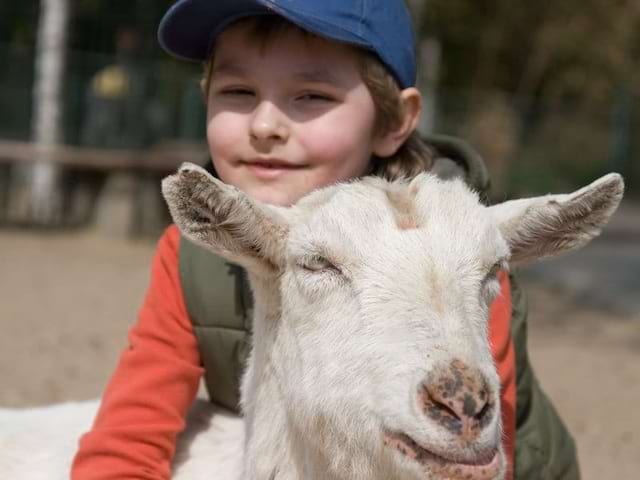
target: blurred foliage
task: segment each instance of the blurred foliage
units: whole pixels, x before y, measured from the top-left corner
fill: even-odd
[[[479,91],[497,89],[526,98],[539,99],[556,103],[558,100],[589,103],[608,101],[618,85],[634,83],[640,71],[640,3],[636,0],[565,0],[561,2],[542,0],[531,2],[503,0],[430,0],[423,19],[423,34],[437,37],[442,43],[445,54],[443,83],[452,88]]]
[[[439,97],[440,128],[469,138],[484,154],[495,176],[503,177],[500,192],[551,191],[578,185],[608,171],[619,170],[627,176],[629,186],[637,186],[640,181],[640,170],[633,158],[640,150],[637,113],[640,94],[640,4],[637,0],[541,0],[534,2],[503,0],[427,0],[420,20],[422,36],[438,39],[443,51],[440,77],[441,93]],[[509,145],[511,150],[498,149],[507,159],[495,159],[496,146]],[[482,122],[500,126],[494,129],[482,128]]]
[[[630,159],[640,152],[637,105],[640,93],[640,2],[636,0],[540,0],[533,2],[506,0],[409,0],[421,37],[437,40],[442,52],[437,100],[437,131],[465,137],[485,155],[500,192],[556,190],[568,182],[573,186],[602,172],[617,169],[639,182],[640,168]],[[203,112],[196,85],[201,66],[172,60],[157,46],[156,31],[160,18],[174,0],[70,0],[72,9],[65,109],[66,141],[75,143],[84,118],[84,93],[93,74],[114,60],[116,31],[123,26],[136,27],[144,40],[140,57],[155,80],[153,94],[171,123],[170,136],[202,139]],[[18,138],[28,138],[35,38],[38,20],[38,0],[0,3],[0,62],[11,67],[0,70],[0,135]]]
[[[125,26],[133,26],[140,30],[148,40],[147,47],[151,53],[160,54],[155,44],[155,31],[160,18],[169,6],[175,2],[170,0],[69,0],[72,7],[71,11],[72,15],[69,48],[73,50],[83,50],[101,53],[113,53],[113,38],[118,28]],[[23,0],[19,2],[0,2],[0,42],[21,46],[34,46],[37,32],[39,6],[39,0]]]
[[[86,119],[86,99],[88,87],[94,74],[116,60],[116,36],[123,29],[134,29],[142,40],[138,50],[138,62],[152,80],[150,88],[155,116],[158,121],[171,124],[158,127],[168,135],[203,139],[204,122],[197,128],[192,124],[187,128],[182,125],[182,120],[190,116],[182,111],[187,108],[194,117],[201,119],[204,114],[201,102],[191,100],[201,72],[200,65],[174,60],[161,50],[156,40],[156,30],[162,15],[175,0],[69,0],[72,5],[68,46],[64,104],[65,138],[67,143],[76,144],[80,141],[82,126]],[[0,117],[0,136],[25,140],[30,137],[31,102],[39,5],[39,0],[24,0],[20,2],[0,2],[0,61],[12,67],[0,71],[0,110],[7,114]]]

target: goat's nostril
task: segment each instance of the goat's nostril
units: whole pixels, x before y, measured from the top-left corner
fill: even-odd
[[[451,417],[460,420],[460,415],[456,412],[455,405],[453,399],[447,399],[439,398],[437,394],[432,394],[425,386],[425,390],[427,401],[425,404],[434,410],[438,411],[438,414]]]
[[[429,418],[455,434],[471,438],[477,436],[491,421],[494,408],[489,387],[480,372],[456,361],[446,367],[436,370],[422,386],[419,399],[424,412]]]
[[[489,405],[487,392],[483,390],[482,392],[468,392],[464,394],[462,406],[462,413],[464,417],[472,419],[480,420],[489,412]]]
[[[476,419],[481,422],[485,420],[487,416],[491,413],[491,406],[490,402],[487,401],[482,408],[475,416]]]

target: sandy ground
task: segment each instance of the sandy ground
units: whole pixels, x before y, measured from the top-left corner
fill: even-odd
[[[145,291],[155,242],[110,239],[93,232],[46,234],[0,230],[0,406],[18,406],[37,405],[74,399],[86,399],[98,396],[116,362],[119,351],[124,347],[127,329],[134,320]],[[542,288],[539,283],[529,283],[530,306],[530,352],[537,374],[578,440],[584,479],[635,479],[640,469],[640,370],[640,318],[633,314],[616,314],[579,305],[565,292]]]

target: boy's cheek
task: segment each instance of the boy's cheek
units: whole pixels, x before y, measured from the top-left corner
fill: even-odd
[[[240,140],[240,125],[230,117],[227,121],[221,118],[215,118],[210,120],[207,126],[207,141],[210,153],[213,158],[224,158],[233,154],[238,148],[238,144]]]
[[[342,180],[361,175],[369,166],[371,155],[370,143],[368,138],[347,138],[343,135],[335,133],[329,137],[320,136],[307,142],[303,147],[309,157],[310,163],[322,171],[323,180],[332,183],[338,180]]]

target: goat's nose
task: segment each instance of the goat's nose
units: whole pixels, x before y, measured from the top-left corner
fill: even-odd
[[[476,369],[468,366],[460,360],[455,360],[443,367],[435,369],[422,386],[420,392],[420,401],[422,409],[428,417],[448,430],[466,440],[471,440],[477,437],[481,432],[491,421],[495,408],[492,393],[483,375]]]

